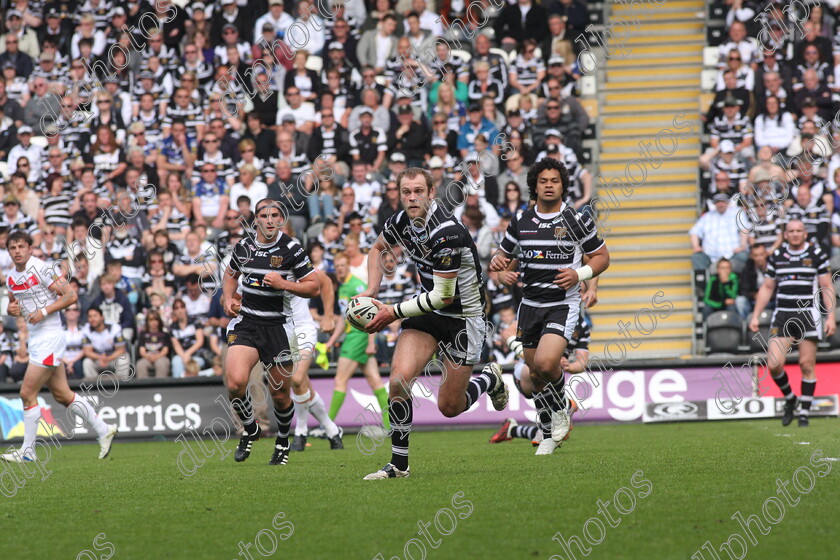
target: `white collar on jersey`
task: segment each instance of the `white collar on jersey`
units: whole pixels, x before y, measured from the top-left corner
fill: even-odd
[[[541,213],[534,208],[535,213],[537,217],[543,220],[552,220],[558,216],[562,213],[566,206],[564,200],[561,204],[560,210],[556,213],[546,214]]]

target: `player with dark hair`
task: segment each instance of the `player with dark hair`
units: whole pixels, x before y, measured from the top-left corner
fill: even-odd
[[[772,316],[767,362],[769,372],[786,399],[781,424],[786,427],[792,420],[798,403],[802,402],[798,423],[800,427],[808,427],[810,409],[816,385],[815,367],[817,343],[823,333],[830,338],[836,330],[834,311],[836,298],[829,268],[828,257],[818,244],[808,242],[806,228],[802,221],[796,219],[787,222],[783,233],[785,241],[769,258],[764,280],[756,296],[756,303],[749,325],[750,331],[757,332],[759,328],[759,317],[775,293],[776,306]],[[784,367],[787,354],[793,344],[798,344],[800,369],[802,373],[801,386],[801,396],[798,400],[790,386]],[[823,304],[828,312],[823,326],[817,298],[821,293]]]
[[[68,408],[68,413],[97,434],[100,447],[99,459],[104,459],[110,452],[113,439],[117,433],[117,427],[105,424],[85,398],[71,390],[67,382],[67,373],[62,359],[66,350],[64,331],[59,312],[76,303],[79,297],[69,286],[68,282],[51,266],[42,260],[32,256],[32,238],[25,231],[14,231],[8,236],[7,249],[14,266],[6,275],[6,285],[9,295],[8,314],[12,316],[23,316],[29,324],[29,336],[28,340],[29,362],[20,391],[24,420],[24,435],[22,448],[0,456],[3,461],[19,463],[36,460],[34,448],[41,412],[37,396],[45,384],[57,402]]]
[[[541,441],[537,454],[551,454],[571,430],[570,407],[563,393],[564,377],[561,360],[579,320],[581,298],[578,284],[604,272],[609,267],[609,252],[590,215],[580,213],[564,202],[569,184],[568,172],[562,163],[551,158],[546,158],[530,167],[527,177],[530,196],[537,203],[510,223],[498,251],[491,261],[490,270],[500,272],[511,269],[515,264],[512,259],[517,255],[521,264],[524,288],[518,315],[517,340],[522,343],[524,355],[534,387],[534,399],[541,425],[551,425],[551,437]],[[584,254],[589,257],[588,264],[581,266]]]
[[[250,371],[259,361],[266,366],[278,429],[274,450],[269,465],[286,465],[289,454],[289,433],[294,411],[287,381],[293,374],[294,361],[300,357],[297,342],[290,295],[306,298],[319,296],[320,288],[317,274],[304,250],[299,243],[281,231],[284,213],[279,203],[272,199],[262,199],[256,205],[255,238],[242,239],[234,247],[224,279],[222,300],[225,311],[233,319],[227,327],[228,349],[225,362],[226,382],[233,409],[243,423],[244,431],[234,455],[235,461],[241,462],[249,457],[253,442],[260,438],[262,431],[254,416],[251,396],[247,389]],[[235,296],[241,275],[243,277],[241,303]]]
[[[452,219],[435,201],[436,190],[430,173],[419,168],[408,168],[399,173],[397,180],[402,210],[385,221],[384,227],[368,256],[369,289],[359,295],[376,297],[384,274],[381,267],[382,253],[399,244],[416,266],[421,282],[419,295],[393,306],[377,302],[378,313],[365,329],[370,333],[381,331],[397,319],[404,319],[393,357],[389,387],[388,411],[391,427],[392,459],[383,468],[366,476],[366,481],[409,476],[408,450],[413,411],[411,385],[436,352],[440,355],[443,366],[443,380],[439,388],[438,407],[445,417],[454,417],[469,409],[486,391],[495,409],[503,410],[509,399],[498,364],[487,364],[481,374],[471,379],[472,367],[479,361],[486,334],[484,311],[485,304],[481,268],[475,244],[464,225]]]

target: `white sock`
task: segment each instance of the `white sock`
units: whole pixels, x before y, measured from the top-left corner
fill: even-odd
[[[108,431],[108,426],[96,413],[94,409],[85,398],[74,392],[74,401],[68,407],[68,413],[77,418],[81,419],[84,424],[97,433],[98,437],[102,437],[106,435]]]
[[[36,404],[36,405],[23,411],[24,421],[24,437],[21,451],[26,454],[27,450],[30,454],[35,454],[34,445],[37,436],[38,422],[41,416],[41,406]]]
[[[309,407],[309,410],[325,430],[328,438],[334,437],[334,436],[339,434],[339,428],[329,417],[326,410],[324,402],[319,394],[315,393],[315,397],[308,403]]]
[[[292,394],[292,398],[294,405],[296,419],[295,436],[306,436],[308,433],[308,423],[309,409],[306,403],[312,394],[309,390],[305,394],[301,395]]]

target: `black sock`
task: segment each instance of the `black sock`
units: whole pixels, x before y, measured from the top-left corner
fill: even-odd
[[[564,387],[565,383],[564,379],[564,375],[561,375],[559,379],[548,384],[544,390],[545,393],[549,393],[550,397],[549,403],[551,410],[556,412],[561,410],[565,410],[567,407],[566,399],[564,393]]]
[[[252,435],[256,433],[257,429],[257,424],[254,415],[251,396],[249,392],[246,391],[244,398],[235,397],[231,398],[231,404],[233,409],[242,423],[247,434]]]
[[[803,379],[801,381],[801,395],[800,399],[801,403],[801,407],[800,416],[809,416],[816,385],[816,379],[810,380]]]
[[[521,425],[514,427],[511,431],[511,437],[516,438],[521,438],[533,440],[535,439],[540,430],[536,425],[522,426]]]
[[[535,393],[533,398],[537,411],[537,428],[542,431],[546,437],[550,437],[551,427],[551,410],[549,402],[551,395],[546,387],[546,389]]]
[[[407,399],[397,398],[395,399],[389,399],[388,415],[391,428],[392,455],[391,462],[396,468],[402,471],[407,470],[408,466],[409,439],[413,416],[413,408],[412,399]]]
[[[467,399],[467,404],[465,410],[467,410],[477,401],[481,394],[494,388],[495,377],[488,374],[480,374],[470,380],[466,393]]]
[[[790,387],[788,377],[784,369],[778,377],[773,377],[774,382],[775,382],[783,394],[784,398],[788,400],[795,398],[795,396],[792,391]]]
[[[278,429],[276,443],[281,445],[284,447],[288,447],[288,438],[291,425],[294,415],[294,404],[292,403],[287,408],[280,410],[275,405],[274,410],[275,418],[278,424]]]

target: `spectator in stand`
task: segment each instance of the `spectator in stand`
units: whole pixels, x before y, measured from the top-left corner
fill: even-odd
[[[825,202],[819,197],[813,197],[811,189],[800,184],[795,194],[795,201],[787,210],[784,217],[785,223],[795,220],[801,221],[805,227],[807,237],[807,241],[819,245],[825,253],[830,255],[830,245],[831,216],[825,206]]]
[[[502,41],[506,38],[511,38],[517,43],[530,39],[535,45],[542,41],[549,33],[548,24],[548,15],[546,9],[532,0],[518,0],[517,4],[509,4],[502,9],[501,13],[493,25],[497,40]]]
[[[173,379],[184,377],[185,367],[190,361],[195,360],[202,368],[206,363],[200,351],[204,345],[205,335],[202,328],[189,320],[186,310],[186,305],[183,299],[176,298],[172,307],[172,321],[170,330],[173,353],[171,362]]]
[[[213,228],[219,229],[223,228],[224,214],[230,205],[230,191],[225,181],[218,176],[217,166],[209,162],[203,162],[200,167],[201,178],[194,185],[192,202],[193,214],[197,224],[206,224],[208,221]],[[204,142],[219,142],[213,136],[208,134]]]
[[[721,258],[716,265],[716,274],[712,274],[706,285],[706,289],[704,299],[705,306],[703,312],[704,319],[706,319],[713,313],[717,311],[729,311],[736,312],[736,298],[738,294],[738,276],[732,270],[731,262],[725,258]]]
[[[752,313],[755,304],[755,300],[757,292],[764,280],[769,253],[766,247],[760,244],[754,244],[750,250],[750,257],[740,275],[739,284],[739,294],[735,301],[738,312],[743,319],[747,319]]]
[[[747,36],[746,26],[740,21],[732,22],[729,28],[729,41],[719,46],[719,54],[718,67],[721,69],[728,67],[729,55],[734,53],[738,54],[740,59],[745,65],[756,66],[760,59],[759,48],[759,43],[753,38]]]
[[[820,82],[819,75],[815,69],[807,69],[802,74],[802,87],[796,90],[793,94],[793,103],[791,109],[796,112],[800,111],[803,103],[809,98],[816,102],[818,109],[818,113],[823,119],[828,120],[833,118],[833,108],[834,104],[832,94],[827,85]]]
[[[710,169],[712,173],[712,183],[710,186],[710,192],[718,192],[714,182],[722,171],[728,176],[730,184],[732,190],[739,192],[747,186],[747,166],[745,161],[740,157],[735,154],[735,147],[731,140],[725,140],[720,143],[720,150],[718,155],[713,158],[710,165]]]
[[[723,73],[724,88],[716,91],[714,98],[706,114],[701,116],[704,121],[710,124],[717,118],[723,115],[724,100],[728,97],[733,97],[739,101],[739,105],[742,113],[752,117],[755,111],[754,103],[752,101],[753,96],[746,88],[737,86],[737,78],[735,72],[731,70],[725,70]],[[757,99],[760,94],[761,88],[756,93]]]
[[[747,237],[745,220],[743,216],[739,218],[739,211],[737,207],[730,204],[730,200],[726,195],[717,194],[712,199],[716,209],[702,215],[689,232],[694,253],[692,257],[692,263],[694,270],[705,271],[709,266],[724,257],[731,260],[733,269],[737,272],[741,270],[748,257],[747,248]]]
[[[515,181],[510,181],[505,185],[504,192],[504,202],[499,208],[499,217],[507,217],[511,219],[518,219],[522,212],[528,208],[528,202],[523,200],[522,193],[519,185]]]
[[[129,380],[131,361],[126,348],[126,343],[122,333],[123,329],[117,324],[109,324],[105,322],[102,310],[94,306],[87,311],[88,321],[83,330],[83,348],[84,356],[83,363],[84,379],[94,379],[101,373],[105,371],[113,372],[122,380]]]
[[[255,210],[257,201],[267,197],[268,191],[267,185],[261,181],[256,181],[257,170],[253,165],[247,164],[239,168],[239,182],[234,185],[230,191],[229,198],[231,202],[231,209],[233,209],[233,202],[239,199],[240,196],[246,196],[250,201],[250,208],[252,212]]]
[[[207,321],[209,316],[211,304],[211,298],[201,290],[201,284],[207,286],[209,279],[198,274],[192,274],[187,277],[181,299],[185,303],[188,317],[191,323],[199,327],[203,328]]]
[[[778,98],[773,95],[765,99],[765,111],[755,118],[755,146],[760,149],[765,146],[769,147],[776,153],[786,150],[793,141],[796,129],[792,114],[782,109]]]
[[[123,291],[117,288],[118,278],[106,274],[99,279],[99,295],[92,300],[91,307],[98,308],[106,323],[120,327],[123,340],[129,343],[134,339],[136,325],[134,311],[129,299]]]
[[[729,50],[726,60],[727,64],[718,75],[716,86],[716,90],[722,90],[727,88],[724,80],[723,73],[728,70],[735,74],[736,82],[736,88],[742,87],[751,92],[755,89],[755,77],[754,72],[749,62],[745,62],[740,51],[736,49]]]
[[[753,144],[753,128],[750,119],[746,116],[742,115],[739,109],[740,106],[737,99],[730,97],[724,101],[724,115],[713,122],[711,128],[710,146],[700,158],[699,162],[701,168],[708,169],[712,158],[718,154],[721,141],[730,140],[735,146],[735,150],[738,155],[750,161],[755,158],[755,150]]]
[[[168,377],[170,372],[170,336],[165,332],[161,316],[155,311],[151,311],[146,315],[145,328],[141,331],[138,341],[138,351],[140,358],[137,363],[136,370],[138,379],[150,378],[150,370],[154,369],[154,377],[159,378]]]
[[[171,272],[166,269],[163,253],[156,250],[149,255],[145,273],[143,277],[143,289],[148,297],[151,297],[152,293],[158,292],[163,294],[167,297],[171,296],[174,292],[176,287],[175,277]]]

